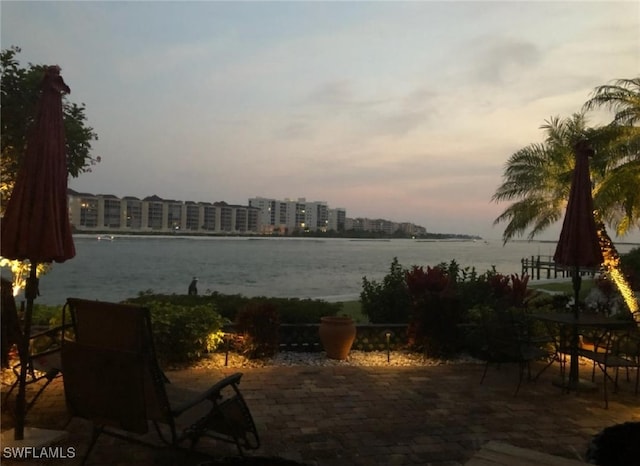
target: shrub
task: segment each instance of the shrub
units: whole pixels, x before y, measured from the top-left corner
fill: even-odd
[[[408,332],[409,346],[423,350],[430,356],[439,357],[451,356],[459,351],[461,342],[459,326],[462,320],[462,311],[459,298],[455,290],[455,280],[450,277],[448,270],[441,266],[423,268],[415,266],[405,275],[408,291],[411,298],[411,305],[412,313]]]
[[[268,302],[278,309],[281,323],[317,323],[321,316],[337,314],[340,310],[340,303],[331,303],[321,300],[290,298],[245,297],[239,294],[229,295],[214,292],[209,295],[199,295],[193,296],[172,294],[168,295],[159,294],[155,295],[144,293],[135,298],[129,299],[128,302],[144,305],[149,302],[164,302],[184,306],[207,305],[213,306],[218,313],[231,321],[235,321],[238,311],[253,301]]]
[[[527,302],[527,305],[531,312],[537,312],[546,310],[558,312],[566,310],[568,305],[571,300],[570,296],[566,294],[552,294],[542,291],[533,290]]]
[[[234,294],[230,295],[214,292],[209,296],[205,297],[213,304],[218,312],[224,317],[234,322],[239,309],[246,305],[250,298],[248,298],[239,294]]]
[[[185,363],[199,359],[204,353],[212,351],[222,342],[222,330],[223,318],[209,305],[202,305],[188,306],[159,301],[150,301],[143,304],[150,309],[154,341],[158,358],[163,363]]]
[[[34,307],[32,317],[32,325],[37,326],[43,326],[54,327],[62,324],[62,306],[51,306],[34,303]]]
[[[275,307],[272,303],[264,301],[251,301],[238,312],[236,319],[236,330],[240,336],[236,349],[250,359],[269,357],[273,356],[278,350],[278,332],[280,323],[278,313]]]
[[[615,284],[607,273],[595,278],[594,280],[595,288],[600,292],[596,296],[591,298],[590,302],[586,303],[589,307],[593,308],[597,312],[610,316],[621,296]]]
[[[627,253],[620,256],[620,264],[622,269],[630,284],[632,289],[636,291],[640,291],[640,247],[632,249]]]
[[[526,273],[520,276],[517,274],[511,274],[511,290],[509,298],[510,300],[510,305],[521,308],[526,306],[528,298],[532,296],[533,292],[528,286],[529,277]]]
[[[456,286],[461,302],[461,307],[466,310],[471,309],[479,303],[484,303],[489,301],[491,293],[491,289],[488,284],[488,277],[495,273],[495,269],[481,274],[476,273],[474,269],[472,274],[464,274],[461,279],[457,282]]]
[[[568,300],[568,296],[558,295],[551,295],[547,293],[534,291],[528,287],[529,276],[513,274],[508,276],[497,273],[493,270],[485,274],[484,284],[485,288],[484,299],[475,303],[468,311],[466,316],[465,337],[465,347],[470,354],[482,357],[487,356],[482,353],[486,349],[484,346],[487,328],[483,329],[489,322],[489,327],[493,321],[514,323],[523,334],[533,338],[547,336],[546,326],[541,322],[528,318],[528,314],[532,312],[541,313],[553,311],[563,307]]]
[[[494,267],[480,275],[475,268],[462,268],[453,260],[449,263],[441,263],[433,267],[414,266],[409,270],[404,269],[394,258],[387,276],[380,283],[363,278],[363,290],[361,294],[362,309],[372,322],[409,322],[408,344],[415,349],[423,350],[432,356],[447,357],[466,350],[478,355],[482,339],[479,331],[481,310],[486,314],[506,313],[521,321],[527,321],[522,314],[526,311],[543,312],[565,307],[568,298],[564,296],[553,296],[530,289],[528,275],[505,275],[497,273]],[[545,333],[542,324],[529,324],[528,332],[532,334]]]
[[[369,319],[371,323],[405,323],[409,321],[410,306],[410,300],[406,285],[405,275],[406,271],[399,263],[397,257],[394,257],[390,267],[389,273],[383,279],[382,283],[379,283],[374,280],[369,281],[366,276],[363,279],[363,289],[360,295],[362,306],[362,311]]]

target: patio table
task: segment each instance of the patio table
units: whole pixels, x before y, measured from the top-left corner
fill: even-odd
[[[580,313],[577,318],[573,312],[565,312],[561,313],[537,313],[531,314],[531,318],[544,322],[549,327],[556,326],[561,328],[560,339],[564,338],[566,334],[566,329],[571,329],[572,335],[577,336],[577,329],[589,329],[602,332],[609,332],[627,329],[634,325],[634,322],[617,319],[599,314],[591,313]],[[571,356],[570,363],[569,378],[566,382],[563,372],[562,375],[561,385],[568,390],[578,390],[580,386],[584,387],[588,385],[585,381],[581,381],[579,377],[578,359],[579,347],[579,342],[577,337],[571,339],[569,346]],[[563,347],[562,342],[559,346]]]

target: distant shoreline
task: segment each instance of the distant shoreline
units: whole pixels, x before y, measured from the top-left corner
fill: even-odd
[[[218,238],[222,239],[237,238],[243,238],[256,240],[283,239],[345,239],[355,241],[375,241],[408,240],[416,242],[482,242],[486,243],[500,241],[498,240],[486,240],[481,237],[458,235],[449,236],[437,234],[433,237],[385,236],[348,236],[312,234],[306,235],[269,235],[249,234],[187,233],[183,232],[172,234],[168,232],[125,232],[105,231],[97,232],[75,231],[72,236],[80,238],[113,239],[120,237],[175,239],[200,238]],[[516,239],[508,242],[513,243],[557,244],[557,240],[540,239],[528,240]],[[640,242],[630,241],[613,241],[616,246],[625,246],[640,247]]]
[[[436,233],[417,236],[408,234],[386,234],[370,232],[362,232],[350,230],[349,232],[340,233],[330,232],[326,233],[316,232],[303,233],[287,235],[276,235],[278,234],[267,235],[252,233],[241,234],[239,233],[215,233],[178,231],[174,232],[168,231],[134,231],[112,230],[100,230],[90,231],[74,230],[73,236],[92,237],[119,237],[117,236],[177,238],[182,237],[239,238],[268,239],[271,238],[302,238],[325,239],[340,238],[356,240],[380,240],[405,239],[419,241],[476,241],[483,240],[481,236],[458,234],[444,234]]]

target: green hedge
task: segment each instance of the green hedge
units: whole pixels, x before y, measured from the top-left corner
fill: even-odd
[[[222,342],[221,328],[225,320],[215,309],[211,304],[202,304],[193,300],[193,304],[174,303],[169,300],[155,300],[150,296],[144,303],[139,302],[135,303],[149,308],[151,317],[154,342],[158,358],[163,364],[172,364],[190,362],[197,360],[205,353],[212,351]],[[53,326],[61,325],[62,315],[62,306],[54,306],[34,305],[33,326]]]
[[[222,341],[222,335],[221,331],[224,320],[210,305],[196,305],[192,306],[178,305],[166,302],[151,301],[144,304],[150,309],[154,341],[158,358],[164,363],[178,363],[189,362],[199,359],[205,353],[213,351]]]
[[[53,327],[61,325],[62,321],[62,306],[51,306],[34,303],[34,308],[32,316],[32,326],[48,326]]]
[[[127,300],[129,302],[144,305],[149,302],[166,302],[176,305],[184,306],[205,305],[213,306],[219,314],[231,321],[235,321],[238,311],[250,304],[262,303],[274,306],[278,313],[281,323],[318,323],[322,316],[339,314],[341,307],[341,303],[331,303],[321,300],[290,298],[246,297],[238,294],[234,295],[226,295],[215,292],[209,295],[203,295],[193,296],[173,294],[169,295],[141,293],[138,297]]]

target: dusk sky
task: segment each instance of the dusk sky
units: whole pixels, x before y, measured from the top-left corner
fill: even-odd
[[[633,78],[640,72],[640,4],[636,2],[240,2],[1,2],[1,47],[21,46],[20,63],[60,64],[73,103],[85,103],[88,122],[99,135],[92,154],[103,159],[91,172],[70,180],[70,188],[85,192],[143,197],[155,194],[167,199],[247,204],[250,197],[304,198],[346,208],[348,217],[370,217],[417,223],[433,232],[478,234],[486,238],[500,238],[504,225],[492,226],[493,220],[509,205],[491,203],[508,157],[520,148],[544,138],[540,125],[553,116],[567,117],[581,109],[595,87],[619,78]],[[610,112],[589,113],[589,122],[594,125],[610,122]],[[539,239],[557,239],[558,226]]]

